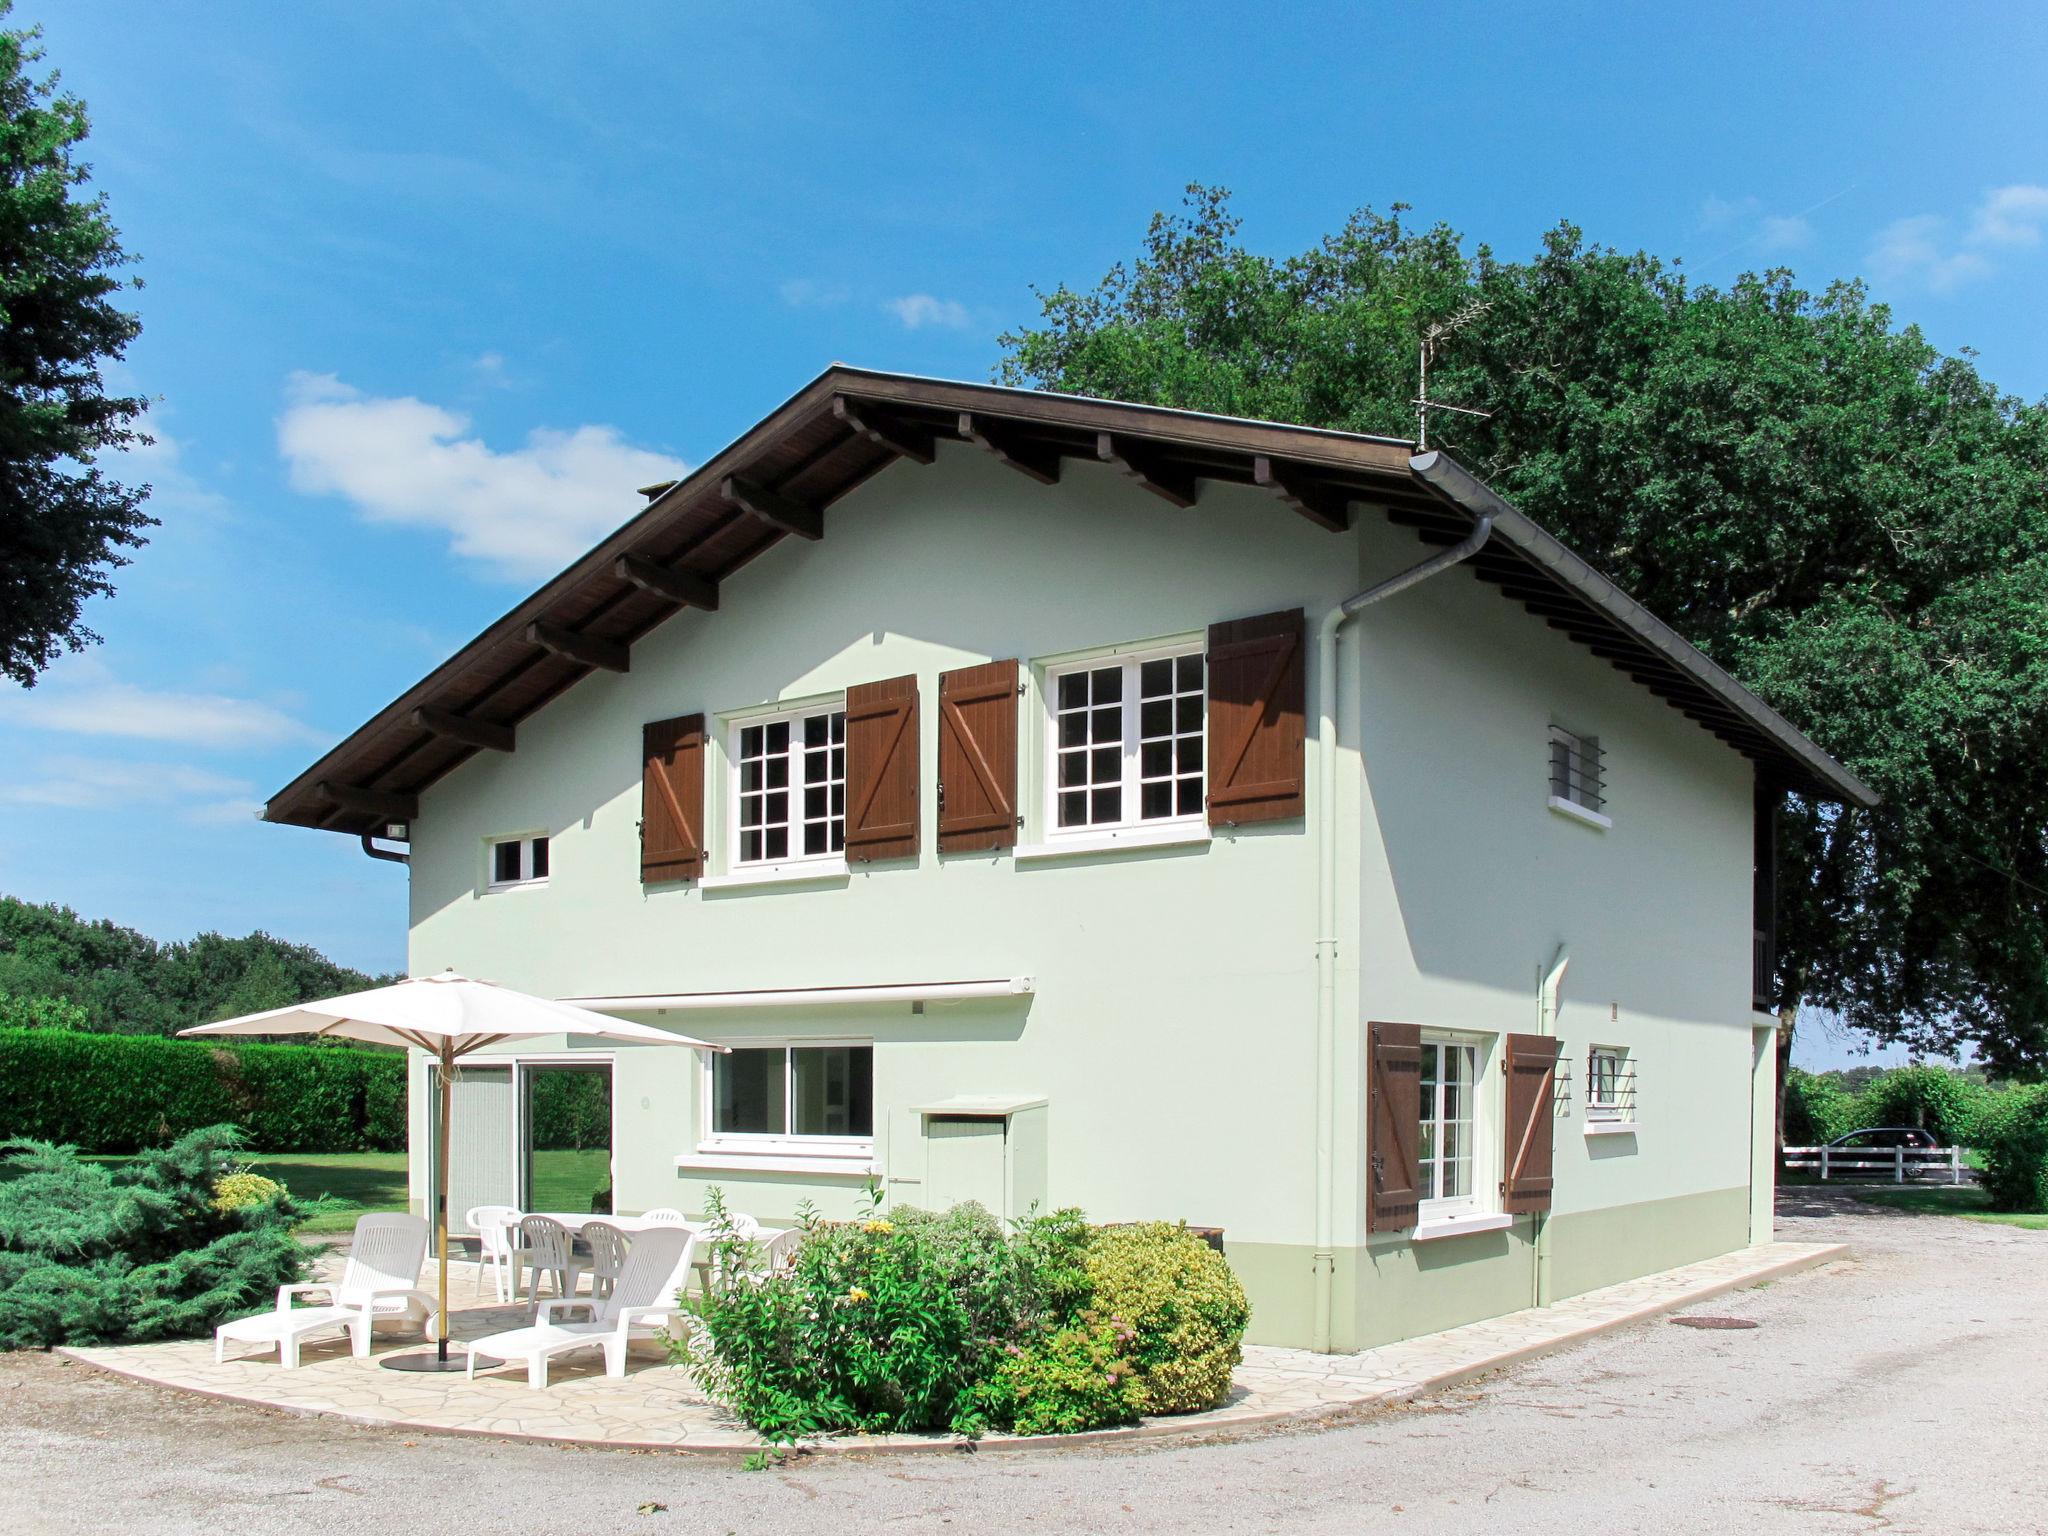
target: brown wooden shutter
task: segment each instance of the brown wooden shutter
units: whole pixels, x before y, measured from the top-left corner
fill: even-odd
[[[905,676],[848,689],[846,725],[846,801],[845,852],[850,863],[915,857],[918,851],[919,815],[919,744],[917,679]]]
[[[1511,1034],[1506,1037],[1504,1177],[1501,1186],[1502,1210],[1510,1214],[1547,1211],[1552,1202],[1555,1077],[1560,1042],[1553,1037]]]
[[[643,728],[643,794],[641,828],[641,878],[644,883],[696,880],[704,873],[705,716],[701,713],[647,724]]]
[[[1018,662],[1014,658],[942,673],[939,680],[938,845],[941,852],[980,851],[1014,846],[1017,839]]]
[[[1420,1124],[1421,1045],[1419,1025],[1377,1022],[1368,1025],[1368,1098],[1367,1115],[1368,1185],[1367,1230],[1373,1232],[1405,1231],[1417,1226],[1419,1198],[1418,1151]]]
[[[1300,609],[1211,625],[1208,643],[1208,824],[1214,827],[1300,817],[1305,814],[1305,613]]]

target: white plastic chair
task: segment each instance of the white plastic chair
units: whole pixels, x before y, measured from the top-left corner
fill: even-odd
[[[216,1364],[223,1363],[225,1342],[235,1340],[277,1346],[283,1368],[297,1368],[300,1343],[310,1335],[338,1328],[348,1331],[354,1357],[368,1357],[374,1322],[391,1318],[424,1319],[424,1332],[432,1334],[437,1299],[418,1285],[429,1237],[425,1219],[403,1213],[380,1213],[358,1218],[341,1281],[333,1284],[309,1283],[280,1286],[274,1310],[223,1323],[216,1329]],[[294,1308],[293,1298],[313,1292],[328,1293],[328,1304]]]
[[[559,1298],[540,1303],[535,1324],[464,1343],[467,1376],[473,1378],[479,1354],[525,1363],[529,1388],[545,1388],[549,1360],[557,1355],[597,1346],[604,1350],[606,1375],[623,1378],[628,1344],[634,1334],[648,1335],[684,1316],[678,1301],[692,1261],[697,1235],[683,1227],[657,1226],[635,1236],[609,1298]],[[588,1309],[592,1315],[589,1322],[556,1322],[558,1314],[574,1308]]]
[[[503,1305],[512,1299],[512,1270],[513,1247],[510,1229],[521,1220],[521,1213],[514,1207],[503,1205],[483,1205],[466,1211],[465,1222],[477,1234],[479,1245],[476,1275],[476,1291],[480,1298],[482,1277],[487,1268],[493,1272],[496,1300]]]
[[[553,1277],[558,1299],[574,1296],[581,1267],[574,1256],[572,1235],[564,1224],[550,1217],[528,1214],[517,1223],[517,1245],[526,1268],[529,1318],[537,1316],[543,1279]]]
[[[593,1220],[583,1224],[577,1235],[590,1248],[590,1272],[592,1279],[592,1295],[601,1298],[609,1296],[626,1260],[629,1248],[628,1236],[622,1229],[608,1222]]]
[[[682,1212],[672,1208],[657,1208],[643,1213],[639,1220],[649,1226],[685,1226],[689,1224]]]

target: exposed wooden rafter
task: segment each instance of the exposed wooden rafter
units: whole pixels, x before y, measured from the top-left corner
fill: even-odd
[[[883,419],[869,407],[857,406],[845,396],[835,396],[832,403],[832,415],[855,434],[880,447],[923,464],[932,463],[935,452],[933,435]]]
[[[1108,432],[1099,432],[1096,439],[1096,453],[1099,460],[1111,465],[1139,485],[1177,507],[1185,509],[1195,505],[1197,493],[1196,477],[1191,471],[1168,465],[1156,456],[1150,455],[1129,440]]]
[[[721,483],[721,493],[724,499],[746,512],[783,531],[816,541],[823,537],[823,509],[806,504],[737,476],[727,476]]]
[[[412,726],[477,748],[512,753],[515,749],[515,726],[487,721],[432,706],[420,706],[413,709],[409,718]]]
[[[525,643],[589,667],[621,673],[630,672],[630,650],[626,645],[594,636],[583,634],[541,621],[528,623],[523,633]]]
[[[1254,484],[1271,492],[1292,509],[1328,530],[1342,533],[1350,527],[1350,497],[1340,489],[1316,484],[1298,470],[1265,455],[1257,455],[1253,461]]]
[[[961,437],[986,451],[996,459],[1039,483],[1049,485],[1057,483],[1060,473],[1060,456],[1056,450],[1042,445],[1027,445],[1013,433],[982,417],[962,411],[957,419]]]
[[[372,817],[381,820],[410,822],[418,818],[418,796],[347,785],[333,781],[321,781],[317,787],[318,797],[348,813]]]
[[[714,612],[719,607],[719,587],[715,580],[697,573],[678,570],[635,555],[621,555],[614,563],[614,573],[619,579],[680,605]]]

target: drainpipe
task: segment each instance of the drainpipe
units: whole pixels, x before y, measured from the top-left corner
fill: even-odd
[[[1316,956],[1318,978],[1315,1085],[1316,1153],[1312,1349],[1327,1353],[1332,1348],[1335,1254],[1335,1078],[1338,861],[1337,820],[1334,798],[1337,759],[1336,726],[1339,697],[1337,669],[1339,629],[1356,614],[1471,557],[1485,544],[1492,531],[1492,516],[1481,514],[1464,541],[1350,597],[1324,615],[1317,629],[1318,906]],[[1410,459],[1411,470],[1424,479],[1441,458],[1434,451]]]
[[[1537,1034],[1548,1037],[1556,1036],[1563,983],[1570,960],[1568,945],[1560,943],[1540,986]],[[1533,1217],[1532,1247],[1534,1258],[1534,1305],[1547,1306],[1552,1300],[1551,1262],[1552,1248],[1548,1212],[1536,1212]]]

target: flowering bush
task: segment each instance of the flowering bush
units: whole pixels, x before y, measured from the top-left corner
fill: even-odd
[[[990,1422],[1021,1434],[1075,1433],[1135,1422],[1144,1410],[1144,1395],[1135,1366],[1126,1354],[1134,1332],[1093,1317],[1077,1325],[1059,1330],[1027,1346],[1013,1346],[979,1396],[978,1405]]]
[[[1068,1432],[1130,1422],[1140,1414],[1212,1406],[1225,1393],[1246,1317],[1243,1293],[1220,1256],[1180,1228],[1163,1225],[1097,1232],[1073,1209],[1027,1219],[1010,1234],[979,1204],[880,1215],[877,1191],[859,1220],[831,1223],[803,1214],[800,1241],[786,1263],[770,1269],[755,1246],[723,1229],[723,1202],[713,1191],[713,1280],[700,1308],[699,1327],[672,1346],[710,1393],[772,1441],[843,1431]],[[1156,1278],[1135,1273],[1151,1263]]]
[[[1097,1314],[1133,1332],[1129,1352],[1139,1369],[1144,1411],[1154,1413],[1195,1412],[1217,1407],[1227,1394],[1233,1369],[1241,1360],[1241,1341],[1250,1313],[1243,1289],[1221,1254],[1182,1226],[1156,1222],[1100,1230],[1089,1247],[1087,1269]]]
[[[255,1173],[244,1167],[228,1173],[216,1179],[213,1185],[212,1209],[218,1212],[227,1212],[263,1203],[287,1195],[285,1187],[279,1182]]]

